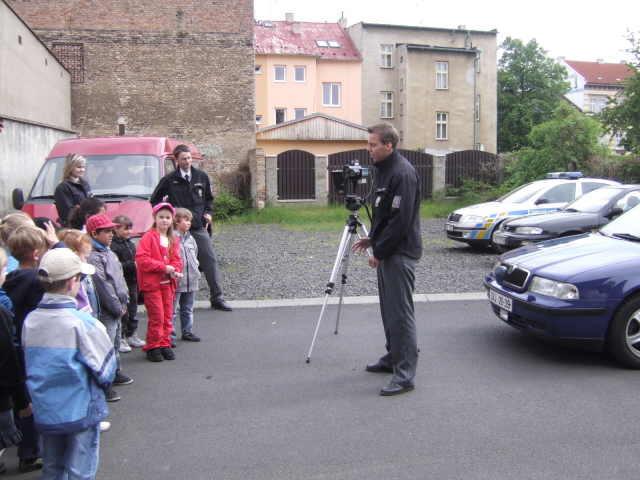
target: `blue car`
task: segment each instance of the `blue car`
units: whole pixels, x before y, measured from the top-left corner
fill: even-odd
[[[500,256],[492,272],[485,277],[484,282],[492,308],[496,315],[509,325],[535,337],[552,342],[596,351],[605,350],[619,363],[629,368],[640,369],[640,209],[634,208],[613,220],[596,232],[546,241],[513,250]]]

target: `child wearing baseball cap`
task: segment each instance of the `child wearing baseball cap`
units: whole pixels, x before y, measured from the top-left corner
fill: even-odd
[[[45,253],[40,263],[38,271],[45,293],[37,309],[30,313],[25,320],[22,337],[27,373],[27,384],[32,400],[36,427],[43,437],[43,478],[60,478],[68,472],[80,472],[92,479],[97,470],[100,422],[109,414],[104,392],[109,388],[116,372],[116,363],[113,345],[103,325],[87,313],[78,312],[75,297],[79,289],[82,276],[95,273],[94,266],[82,262],[72,251],[66,248],[60,248]]]
[[[105,327],[115,349],[117,370],[113,385],[127,385],[134,381],[122,373],[118,348],[121,343],[121,318],[127,311],[127,305],[129,298],[129,291],[124,278],[122,267],[117,257],[110,249],[114,234],[114,227],[120,225],[113,222],[104,213],[90,216],[86,224],[87,235],[91,236],[92,250],[88,262],[95,267],[96,273],[93,278],[100,306],[99,320]],[[120,396],[111,387],[106,393],[106,399],[111,402],[119,400]]]

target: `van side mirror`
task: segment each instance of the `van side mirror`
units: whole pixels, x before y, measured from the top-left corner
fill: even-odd
[[[24,205],[24,196],[23,191],[19,188],[17,188],[13,190],[12,195],[12,202],[14,209],[19,210],[21,210]]]

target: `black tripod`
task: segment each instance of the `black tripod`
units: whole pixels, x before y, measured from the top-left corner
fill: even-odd
[[[305,362],[310,363],[311,355],[316,338],[328,301],[329,297],[332,293],[335,285],[335,281],[341,262],[343,265],[341,279],[341,286],[337,317],[336,322],[335,333],[337,335],[340,316],[340,312],[343,301],[344,288],[347,278],[347,271],[351,249],[356,237],[362,238],[357,229],[359,226],[367,237],[368,235],[367,229],[360,220],[358,214],[352,210],[346,223],[332,272],[325,293],[325,298],[308,356]],[[353,207],[357,210],[360,205],[358,201],[357,206]]]

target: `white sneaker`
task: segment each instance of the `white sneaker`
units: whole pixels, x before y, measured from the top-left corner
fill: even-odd
[[[111,426],[110,422],[106,422],[100,422],[100,433],[105,432],[109,430]]]
[[[146,345],[146,342],[138,338],[136,334],[135,333],[131,336],[127,337],[127,342],[129,346],[136,347],[142,347],[142,346]]]
[[[121,341],[119,348],[118,346],[118,351],[121,353],[126,353],[131,352],[131,348],[128,344],[126,339],[125,341],[124,337]]]

